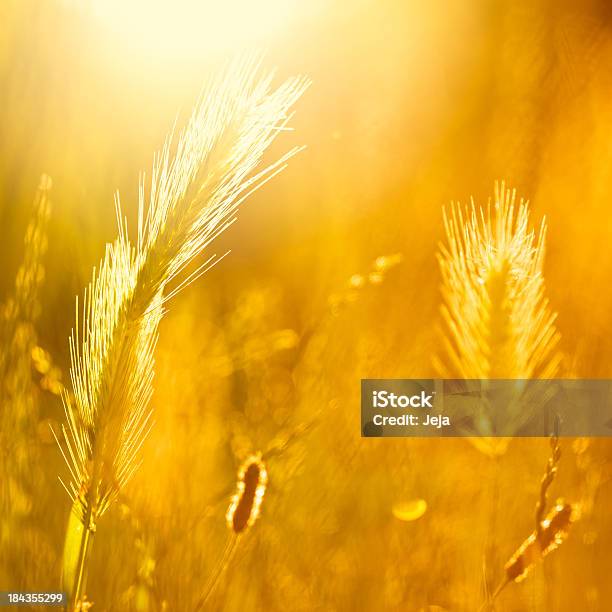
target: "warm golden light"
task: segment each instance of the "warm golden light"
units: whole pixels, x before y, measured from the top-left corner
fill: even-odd
[[[453,429],[479,438],[378,438],[380,427],[361,422],[362,380],[434,379],[437,393],[445,390],[438,377],[605,379],[612,377],[612,222],[611,0],[494,2],[481,0],[0,0],[0,609],[4,591],[65,591],[95,612],[268,612],[332,610],[336,612],[604,612],[612,603],[611,440],[607,419],[599,438],[569,439],[554,395],[541,398],[559,439],[527,438],[523,407],[541,401],[523,383],[507,394],[510,419],[493,419],[478,386],[451,385],[457,392],[441,407],[461,416]],[[568,392],[566,399],[579,417],[590,398]],[[495,437],[499,420],[514,437]]]
[[[290,26],[304,9],[303,4],[297,0],[262,0],[255,2],[248,0],[229,0],[221,2],[209,0],[99,0],[94,3],[94,11],[107,27],[133,45],[154,55],[171,56],[200,55],[207,52],[232,51],[254,45],[266,45],[272,37],[282,29]]]

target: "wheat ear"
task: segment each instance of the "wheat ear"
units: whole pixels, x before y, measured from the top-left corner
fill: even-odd
[[[170,137],[155,159],[147,203],[143,178],[140,187],[137,243],[131,244],[117,196],[118,238],[106,248],[106,253],[87,290],[80,311],[77,300],[77,324],[70,340],[71,369],[74,403],[64,394],[67,425],[62,428],[65,443],[61,447],[72,478],[64,485],[74,502],[64,555],[64,586],[77,606],[84,592],[85,562],[97,521],[137,469],[139,451],[151,425],[150,403],[154,368],[153,356],[158,334],[158,326],[168,300],[219,260],[213,255],[179,283],[172,283],[215,238],[234,221],[234,214],[243,199],[279,171],[298,149],[293,149],[265,169],[256,171],[267,148],[287,123],[291,107],[308,85],[303,78],[293,78],[271,92],[272,73],[258,79],[257,65],[253,61],[235,62],[208,86],[174,148]]]
[[[538,233],[529,228],[529,204],[522,200],[517,204],[515,191],[507,190],[503,182],[495,185],[495,200],[484,209],[473,204],[465,208],[452,204],[449,211],[444,210],[444,224],[447,243],[442,245],[438,256],[443,282],[443,299],[442,314],[447,333],[443,338],[446,358],[436,360],[437,368],[444,377],[457,376],[468,379],[506,378],[510,379],[551,378],[558,372],[560,357],[555,350],[559,337],[554,324],[556,315],[551,312],[544,291],[543,266],[546,230],[546,223],[543,219]]]

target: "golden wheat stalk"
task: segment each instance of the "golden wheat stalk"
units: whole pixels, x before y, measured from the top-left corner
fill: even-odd
[[[556,349],[559,339],[555,326],[556,315],[552,313],[545,295],[543,272],[546,231],[546,222],[543,218],[538,233],[530,227],[529,203],[521,200],[517,203],[516,192],[505,188],[504,182],[495,184],[493,203],[489,202],[486,208],[478,207],[472,202],[470,208],[452,204],[449,211],[444,210],[445,244],[441,245],[438,256],[442,277],[444,337],[445,358],[436,360],[435,364],[442,376],[477,380],[551,378],[558,372],[560,357]],[[473,425],[483,436],[469,438],[470,444],[494,459],[506,451],[510,437],[489,438],[492,428],[488,412],[492,408],[486,399],[474,401],[474,408],[480,411]],[[520,402],[522,391],[517,387],[508,398],[501,430],[507,437],[519,425],[524,415]],[[496,525],[497,505],[495,491],[491,495],[490,525],[492,534]],[[496,487],[499,465],[495,461],[492,466],[492,487]]]
[[[536,504],[535,515],[535,529],[523,542],[504,566],[505,574],[504,578],[489,600],[483,605],[491,607],[497,597],[510,582],[518,583],[524,580],[533,567],[561,545],[567,537],[571,525],[578,517],[578,509],[573,505],[559,499],[546,517],[548,491],[557,474],[557,465],[561,456],[557,422],[554,433],[550,439],[551,452],[540,486],[539,498]]]
[[[449,211],[444,210],[444,222],[447,244],[442,244],[438,256],[443,282],[443,299],[442,314],[447,333],[444,337],[446,360],[436,360],[436,367],[444,377],[457,376],[468,379],[506,379],[552,378],[558,371],[560,356],[555,350],[559,337],[554,324],[556,315],[551,312],[544,293],[543,264],[545,247],[546,223],[543,219],[538,234],[529,226],[529,204],[522,200],[517,204],[515,191],[506,190],[504,182],[495,185],[495,201],[484,209],[473,204],[465,208],[452,204]]]
[[[97,522],[138,467],[138,453],[151,425],[150,404],[158,326],[168,300],[219,260],[213,255],[174,287],[170,285],[221,232],[234,221],[234,212],[247,196],[279,171],[298,149],[293,149],[265,169],[256,171],[268,146],[288,122],[290,109],[308,84],[303,78],[293,78],[271,92],[272,73],[258,79],[258,66],[252,61],[234,63],[205,90],[188,124],[178,139],[173,156],[171,137],[155,159],[147,204],[143,179],[140,185],[137,244],[133,245],[128,238],[127,222],[122,218],[118,196],[116,200],[119,236],[108,248],[85,293],[79,322],[79,306],[77,300],[77,324],[70,340],[71,369],[74,403],[64,394],[67,425],[62,428],[65,445],[60,445],[72,478],[64,485],[73,500],[73,536],[67,536],[64,572],[67,588],[77,603],[83,593],[84,569],[90,538]]]

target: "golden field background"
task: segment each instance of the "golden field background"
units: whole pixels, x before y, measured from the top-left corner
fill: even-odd
[[[532,529],[539,482],[550,450],[546,440],[514,440],[504,455],[494,460],[463,440],[364,440],[359,437],[360,378],[433,377],[432,357],[439,349],[440,276],[435,256],[443,233],[441,208],[452,200],[486,202],[499,178],[530,200],[534,225],[545,215],[549,225],[545,271],[548,298],[558,315],[564,377],[610,378],[612,142],[612,9],[606,0],[570,1],[294,2],[230,3],[231,8],[182,0],[166,12],[153,3],[87,2],[4,0],[0,5],[0,286],[2,300],[13,292],[36,187],[43,171],[54,180],[35,339],[68,379],[68,336],[74,321],[74,295],[81,294],[107,243],[116,235],[113,195],[117,188],[133,228],[139,172],[148,168],[175,118],[184,123],[203,83],[235,52],[264,48],[264,66],[278,66],[279,78],[304,73],[314,81],[275,150],[307,144],[284,172],[246,202],[236,223],[213,248],[233,253],[175,300],[161,326],[154,399],[156,425],[144,448],[142,466],[119,502],[99,522],[86,590],[96,610],[192,610],[219,561],[228,535],[224,516],[239,464],[251,452],[268,450],[290,436],[288,447],[268,460],[269,483],[259,520],[242,539],[212,598],[211,610],[477,610],[502,578],[504,563]],[[9,502],[1,507],[0,589],[58,589],[63,539],[70,501],[56,479],[66,471],[49,430],[64,420],[60,399],[41,386],[43,376],[32,368],[31,428],[18,440],[3,416],[1,474]],[[608,440],[562,441],[562,458],[551,494],[583,505],[568,540],[522,583],[509,585],[497,599],[496,610],[607,610],[611,608],[610,445]],[[368,273],[378,255],[403,254],[381,283],[350,292],[347,283],[354,273]],[[417,520],[401,521],[392,512],[395,503],[425,499],[428,511]],[[329,306],[338,295],[351,298],[339,308]],[[12,448],[27,457],[16,469]]]

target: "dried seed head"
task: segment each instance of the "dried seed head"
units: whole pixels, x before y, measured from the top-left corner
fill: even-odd
[[[508,562],[505,567],[506,575],[508,581],[520,582],[525,578],[532,567],[563,543],[568,534],[570,524],[575,520],[575,512],[571,504],[558,501],[556,505],[541,524],[541,529],[538,533],[534,532],[527,538]]]
[[[258,453],[247,458],[241,466],[238,472],[238,479],[236,492],[233,496],[226,515],[228,527],[238,534],[254,524],[259,515],[267,484],[267,471],[265,465],[261,459],[261,454]]]

